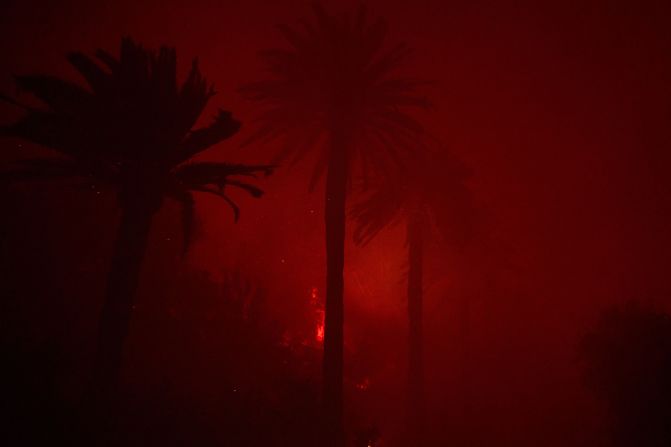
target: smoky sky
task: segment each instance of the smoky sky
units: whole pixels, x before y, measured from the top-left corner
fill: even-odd
[[[671,8],[664,2],[552,2],[364,1],[371,12],[387,18],[390,42],[406,41],[414,51],[404,71],[432,82],[425,88],[433,108],[418,115],[429,131],[467,164],[472,173],[469,183],[483,225],[468,254],[459,254],[437,245],[431,249],[427,283],[427,372],[435,408],[448,408],[457,374],[456,340],[464,300],[470,301],[472,411],[498,445],[537,445],[542,434],[557,433],[556,445],[580,445],[598,422],[591,414],[595,405],[581,386],[575,355],[575,342],[606,306],[633,298],[669,306],[671,257],[669,179],[671,160]],[[164,44],[176,47],[183,77],[194,56],[217,91],[203,117],[209,119],[219,106],[231,110],[243,123],[243,132],[206,154],[206,158],[262,162],[270,159],[274,147],[239,147],[254,126],[255,108],[237,93],[238,86],[265,75],[255,52],[281,43],[275,24],[292,23],[310,13],[308,1],[69,1],[53,2],[28,0],[4,2],[0,9],[0,91],[13,93],[12,73],[49,72],[75,78],[64,57],[69,50],[94,51],[97,47],[116,51],[120,37],[130,35],[152,48]],[[310,160],[295,166],[283,166],[263,185],[267,193],[259,202],[241,197],[242,219],[235,225],[229,209],[210,199],[198,197],[198,234],[187,264],[216,276],[229,267],[240,268],[298,300],[307,299],[310,287],[324,287],[324,264],[322,194],[308,192]],[[394,227],[366,248],[346,247],[346,306],[354,332],[366,332],[367,319],[389,320],[402,329],[404,310],[404,232]],[[336,12],[356,2],[328,2]],[[15,142],[1,142],[20,158]],[[3,105],[2,118],[16,113]],[[154,237],[153,246],[163,243],[163,235]],[[167,210],[160,219],[174,219]]]

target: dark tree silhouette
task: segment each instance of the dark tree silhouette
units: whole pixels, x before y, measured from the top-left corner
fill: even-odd
[[[177,200],[182,206],[185,251],[188,247],[194,212],[193,191],[212,193],[222,198],[232,207],[237,221],[239,210],[227,194],[226,186],[236,186],[256,197],[263,195],[261,189],[235,178],[270,172],[270,167],[208,162],[188,162],[192,157],[235,134],[241,126],[228,111],[220,110],[213,123],[205,127],[192,129],[215,90],[202,76],[195,59],[186,81],[180,87],[176,80],[176,50],[164,47],[157,52],[147,50],[128,38],[124,38],[119,59],[102,50],[96,52],[96,61],[79,52],[69,54],[68,60],[85,79],[89,88],[51,76],[17,76],[18,87],[36,96],[46,107],[23,106],[11,98],[2,98],[25,109],[26,115],[12,125],[2,128],[2,135],[21,138],[54,150],[62,157],[23,161],[12,166],[6,173],[6,178],[16,181],[39,179],[75,178],[91,187],[115,187],[122,212],[101,316],[93,385],[97,392],[109,392],[116,384],[121,364],[124,341],[128,332],[142,262],[146,248],[152,219],[166,197]]]
[[[267,50],[260,53],[269,73],[269,79],[244,86],[241,90],[246,97],[265,105],[265,110],[259,117],[259,127],[250,141],[284,140],[277,160],[301,161],[310,151],[318,151],[317,162],[310,184],[311,190],[325,172],[325,221],[327,268],[323,378],[323,396],[327,439],[334,445],[344,445],[343,414],[343,288],[344,247],[348,185],[356,168],[365,176],[369,169],[386,170],[397,161],[400,154],[413,148],[422,130],[419,124],[402,111],[405,107],[425,107],[426,100],[415,96],[417,81],[391,76],[409,52],[403,44],[386,51],[382,48],[387,28],[382,20],[368,21],[365,10],[361,7],[354,17],[330,15],[316,1],[313,7],[315,19],[311,22],[301,21],[298,29],[285,26],[278,27],[288,44],[288,48]]]
[[[671,354],[671,317],[666,313],[631,301],[624,308],[614,308],[606,311],[595,326],[582,340],[580,351],[587,383],[597,396],[605,401],[611,413],[615,445],[624,446],[658,447],[671,445]]]
[[[370,194],[351,208],[351,214],[357,224],[354,234],[355,244],[366,245],[384,228],[405,221],[407,234],[408,264],[407,282],[408,322],[408,387],[407,391],[408,443],[415,446],[423,445],[423,425],[425,406],[424,400],[423,361],[423,275],[424,253],[428,238],[433,234],[453,248],[461,248],[471,232],[473,214],[469,192],[465,182],[469,173],[460,162],[446,151],[434,153],[424,153],[406,161],[404,169],[393,175],[385,178],[373,188]]]

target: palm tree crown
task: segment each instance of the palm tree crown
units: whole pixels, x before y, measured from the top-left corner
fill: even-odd
[[[464,164],[448,151],[442,149],[424,153],[411,159],[405,160],[404,169],[396,171],[393,175],[377,179],[370,188],[366,196],[351,207],[350,214],[355,222],[354,240],[357,245],[365,245],[386,227],[395,225],[412,214],[419,214],[427,230],[433,230],[437,236],[449,243],[453,248],[462,246],[472,232],[475,215],[467,182],[471,174]]]
[[[381,171],[390,161],[397,161],[400,152],[416,148],[418,135],[422,132],[421,126],[402,109],[409,107],[428,107],[427,101],[414,93],[420,82],[409,78],[394,77],[393,73],[406,58],[409,51],[403,43],[389,50],[382,49],[387,27],[381,19],[369,23],[364,7],[360,8],[354,18],[347,15],[337,17],[329,14],[316,1],[313,6],[315,22],[300,21],[300,29],[284,26],[278,27],[288,44],[287,48],[262,51],[260,55],[270,75],[269,79],[244,86],[241,90],[246,97],[265,105],[265,110],[258,118],[259,128],[250,140],[268,141],[283,137],[284,143],[277,160],[299,161],[320,142],[323,136],[332,137],[338,133],[347,132],[349,144],[340,146],[340,150],[348,150],[349,171],[358,158],[360,171],[366,175],[369,167]],[[311,183],[312,187],[325,170],[329,161],[329,151],[322,151]]]
[[[56,77],[43,75],[17,76],[16,81],[20,89],[33,93],[47,108],[22,106],[27,112],[19,121],[3,129],[3,134],[22,138],[55,150],[65,157],[23,162],[11,174],[16,178],[79,176],[103,185],[118,187],[122,204],[131,196],[152,196],[158,206],[162,196],[172,197],[183,204],[187,221],[191,219],[193,208],[192,190],[207,192],[222,196],[233,208],[237,220],[238,210],[223,189],[228,185],[237,186],[257,197],[263,194],[259,189],[244,182],[231,180],[230,176],[252,176],[258,172],[270,173],[270,166],[250,166],[211,162],[185,163],[194,156],[236,133],[241,126],[228,111],[221,110],[209,126],[192,129],[215,90],[201,74],[195,59],[186,80],[180,87],[176,80],[176,50],[164,47],[157,52],[147,50],[129,38],[124,38],[118,59],[101,49],[96,52],[97,61],[80,52],[68,54],[68,60],[86,80],[86,87]],[[3,98],[17,104],[13,99]]]

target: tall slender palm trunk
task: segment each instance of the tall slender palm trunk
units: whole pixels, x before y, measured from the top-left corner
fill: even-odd
[[[414,212],[408,219],[408,261],[409,265],[408,278],[408,358],[408,405],[407,409],[408,433],[409,447],[417,447],[423,445],[423,429],[425,412],[423,366],[423,252],[423,240],[422,236],[423,224],[422,217],[419,212]]]
[[[461,417],[462,419],[461,425],[466,432],[466,436],[470,436],[469,432],[471,425],[471,388],[470,365],[471,351],[470,347],[471,339],[471,317],[470,296],[463,296],[461,300],[460,310],[459,325],[460,363],[460,395],[462,411]]]
[[[344,258],[347,174],[347,151],[344,135],[334,135],[333,138],[326,182],[325,197],[325,222],[327,269],[323,371],[323,401],[325,428],[323,445],[329,447],[341,447],[345,445],[343,413],[343,387],[344,299],[344,280],[343,276]]]
[[[115,248],[110,268],[99,326],[98,342],[93,374],[93,391],[101,398],[109,397],[117,385],[121,369],[124,344],[128,335],[142,263],[146,250],[152,219],[161,204],[160,196],[135,191],[131,193],[127,192],[121,201],[122,215],[118,230]]]

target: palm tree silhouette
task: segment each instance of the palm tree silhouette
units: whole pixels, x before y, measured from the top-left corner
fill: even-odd
[[[371,193],[351,207],[350,213],[355,222],[354,240],[357,245],[366,245],[384,228],[405,221],[407,236],[408,271],[407,275],[408,325],[408,387],[407,391],[408,445],[419,446],[423,444],[423,424],[425,409],[424,395],[423,328],[423,273],[424,249],[431,234],[453,247],[462,247],[471,232],[473,214],[469,192],[466,183],[468,172],[460,161],[445,150],[438,152],[426,152],[407,160],[404,169],[398,171],[396,176],[388,176],[374,186]]]
[[[387,29],[381,18],[370,23],[363,7],[353,16],[335,16],[326,12],[316,1],[313,5],[314,21],[300,21],[300,28],[278,26],[288,44],[287,48],[267,50],[259,53],[269,73],[269,79],[244,86],[241,91],[246,97],[263,105],[265,109],[258,118],[259,127],[248,142],[283,140],[277,160],[299,161],[312,151],[317,152],[317,161],[310,184],[311,190],[325,173],[325,220],[327,272],[323,369],[323,398],[327,440],[334,445],[344,445],[343,413],[343,327],[344,315],[343,298],[344,288],[343,279],[346,202],[349,184],[355,169],[364,177],[370,171],[385,171],[396,163],[402,153],[413,149],[422,130],[420,125],[403,111],[406,107],[426,107],[426,100],[415,95],[416,81],[391,75],[408,54],[408,49],[402,44],[387,51],[382,48]]]
[[[12,125],[2,128],[2,135],[21,138],[55,150],[61,157],[25,161],[15,164],[7,174],[12,181],[38,179],[75,178],[95,187],[115,187],[122,212],[101,315],[93,383],[95,392],[110,392],[118,378],[124,342],[128,332],[141,265],[146,249],[152,219],[166,197],[176,200],[182,207],[185,252],[188,247],[194,212],[194,191],[216,194],[232,207],[237,221],[239,209],[227,194],[226,186],[236,186],[256,197],[263,195],[261,189],[235,178],[271,172],[270,166],[252,166],[212,162],[188,162],[192,157],[235,134],[241,126],[228,111],[221,110],[209,126],[192,129],[208,101],[215,93],[212,86],[202,77],[195,59],[186,81],[180,86],[176,83],[176,50],[164,47],[157,52],[147,50],[129,38],[124,38],[118,59],[100,49],[96,54],[97,61],[79,52],[69,54],[68,60],[85,79],[88,88],[51,76],[19,76],[15,78],[19,87],[37,97],[46,107],[23,106],[11,98],[2,98],[25,109],[25,115]]]

